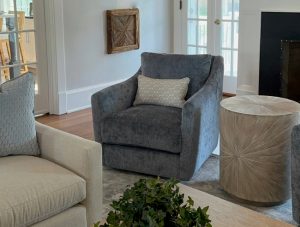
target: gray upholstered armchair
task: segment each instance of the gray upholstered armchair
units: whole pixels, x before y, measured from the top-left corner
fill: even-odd
[[[293,217],[296,222],[300,224],[300,125],[294,127],[292,135],[292,172],[291,170],[292,178],[292,195],[293,213]]]
[[[104,165],[114,168],[132,171],[164,177],[172,177],[184,180],[189,180],[208,158],[217,146],[219,133],[219,106],[222,96],[223,74],[223,58],[206,55],[174,55],[147,53],[143,53],[141,68],[133,77],[124,82],[100,91],[92,96],[93,121],[94,125],[95,140],[103,144],[103,161]],[[141,74],[154,78],[171,79],[179,79],[188,76],[191,80],[187,96],[187,101],[182,109],[171,107],[148,105],[132,106],[137,90],[137,76]]]

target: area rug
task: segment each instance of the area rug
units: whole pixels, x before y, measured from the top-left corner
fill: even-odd
[[[234,199],[228,195],[220,188],[219,181],[219,156],[211,156],[211,158],[207,160],[203,167],[198,171],[190,181],[182,182],[182,183],[191,187],[205,192],[218,197],[262,213],[275,219],[281,220],[288,223],[295,224],[292,218],[292,204],[290,200],[283,204],[278,206],[270,207],[258,207],[245,204],[239,202]],[[132,185],[137,181],[142,178],[149,178],[150,176],[123,171],[115,170],[105,167],[104,167],[103,171],[104,193],[104,208],[103,217],[105,217],[110,210],[110,205],[112,201],[118,199],[122,194],[127,187],[128,186]]]

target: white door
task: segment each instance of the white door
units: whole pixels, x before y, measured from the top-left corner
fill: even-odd
[[[48,93],[47,60],[46,49],[45,26],[44,4],[44,0],[0,0],[0,64],[0,84],[28,72],[32,73],[35,79],[35,113],[40,114],[47,113],[49,108]]]
[[[175,38],[175,52],[178,52],[188,54],[205,54],[220,55],[224,57],[225,68],[224,87],[224,92],[227,93],[236,94],[238,70],[238,34],[239,24],[239,0],[178,0],[180,4],[175,4],[175,29],[174,27],[175,37],[181,37],[179,38]]]

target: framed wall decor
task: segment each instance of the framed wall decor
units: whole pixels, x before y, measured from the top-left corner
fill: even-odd
[[[108,54],[110,54],[138,49],[139,49],[140,45],[140,32],[139,25],[140,27],[139,14],[139,10],[136,8],[132,9],[108,10],[106,11],[107,21],[107,50]]]

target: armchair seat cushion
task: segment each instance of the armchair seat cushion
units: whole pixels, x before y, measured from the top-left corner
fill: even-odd
[[[40,158],[27,156],[4,157],[0,159],[0,226],[28,226],[44,220],[59,213],[83,201],[86,197],[86,185],[85,180],[71,172],[49,161]]]
[[[164,151],[172,153],[181,153],[181,117],[182,111],[180,108],[160,106],[150,105],[139,105],[141,106],[132,107],[126,110],[112,114],[103,119],[101,126],[101,137],[103,143],[117,145],[123,145],[147,148]]]

